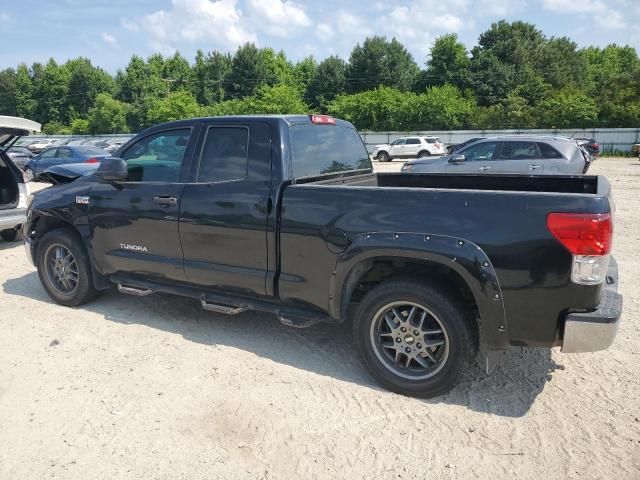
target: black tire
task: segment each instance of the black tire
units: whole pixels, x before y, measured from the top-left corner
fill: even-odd
[[[386,162],[390,161],[390,158],[388,153],[384,151],[381,151],[380,153],[379,151],[376,157],[378,161],[382,162]]]
[[[27,166],[24,170],[25,177],[26,181],[31,182],[35,181],[35,175],[32,169],[28,167]]]
[[[353,331],[355,343],[367,368],[380,383],[391,391],[405,395],[426,398],[442,395],[447,392],[458,383],[466,366],[475,355],[475,351],[469,324],[465,319],[466,313],[460,302],[444,290],[425,282],[407,279],[386,281],[374,287],[363,299],[356,312]],[[401,333],[376,333],[377,325],[389,326],[382,312],[390,305],[403,302],[424,308],[429,325],[442,325],[441,333],[435,333],[439,328],[427,325],[423,326],[424,316],[419,327],[411,326],[407,334]],[[406,360],[408,356],[397,351],[415,347],[414,358],[420,357],[421,363],[431,364],[431,359],[435,358],[431,371],[425,368],[415,360]],[[444,339],[445,343],[434,348],[419,343],[421,338],[424,343],[436,343]],[[400,363],[409,362],[409,370],[397,364],[398,355],[404,356]],[[412,328],[419,328],[422,334],[414,336]],[[381,338],[390,336],[383,341],[390,343],[383,347]],[[424,351],[427,347],[431,353],[427,357]],[[400,321],[397,325],[409,325]],[[416,368],[424,371],[415,373]],[[400,339],[400,335],[405,335],[404,339]],[[410,322],[412,318],[404,318]]]
[[[12,242],[16,241],[18,235],[18,231],[15,229],[7,229],[9,230],[4,230],[0,232],[0,237],[3,241],[8,242]]]
[[[417,158],[425,158],[430,156],[431,155],[430,152],[426,151],[420,151],[418,154]]]
[[[67,228],[63,228],[50,231],[41,238],[38,244],[36,259],[36,264],[40,281],[51,298],[56,302],[62,305],[71,307],[80,305],[92,301],[101,294],[94,286],[89,258],[85,248],[78,234]],[[74,273],[77,279],[72,281],[75,287],[66,289],[61,284],[56,282],[52,255],[57,251],[67,251],[73,258],[75,266]]]

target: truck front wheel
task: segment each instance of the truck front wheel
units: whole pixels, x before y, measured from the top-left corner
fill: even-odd
[[[42,237],[38,245],[36,263],[40,281],[51,298],[59,304],[67,306],[77,306],[96,299],[100,292],[94,288],[89,257],[79,237],[68,229],[64,228],[50,231]]]
[[[373,288],[363,299],[357,311],[353,330],[355,342],[367,368],[380,383],[392,391],[409,396],[432,397],[444,394],[457,384],[473,351],[473,344],[463,308],[446,291],[424,282],[409,280],[385,281]]]

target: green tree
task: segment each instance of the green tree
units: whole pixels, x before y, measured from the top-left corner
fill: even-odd
[[[33,98],[33,82],[28,68],[24,63],[19,65],[18,66],[16,72],[16,115],[25,118],[32,118],[35,107],[35,102]]]
[[[426,64],[427,70],[421,74],[422,78],[418,90],[422,92],[426,86],[441,86],[447,84],[453,85],[462,90],[470,86],[470,67],[471,61],[465,46],[458,39],[456,33],[440,36],[435,40],[431,49],[430,56]]]
[[[299,88],[300,92],[305,93],[309,86],[316,76],[318,66],[313,56],[309,56],[292,66],[292,75],[293,85]]]
[[[190,88],[193,77],[193,71],[188,61],[176,51],[174,55],[165,59],[160,70],[161,78],[167,82],[168,88],[171,91],[186,90]]]
[[[329,102],[333,101],[338,95],[346,93],[347,87],[347,83],[346,76],[347,64],[340,58],[336,56],[331,56],[320,62],[316,70],[315,75],[308,86],[305,94],[305,98],[308,103],[318,109],[325,112]]]
[[[404,46],[394,38],[389,42],[383,37],[374,36],[366,39],[362,45],[357,44],[351,53],[347,70],[348,88],[350,92],[356,93],[380,86],[386,86],[405,91],[411,90],[415,83],[420,70],[412,56]]]
[[[598,117],[598,108],[593,98],[581,90],[567,89],[555,91],[548,97],[542,100],[537,107],[537,123],[540,128],[555,128],[586,127],[593,126]]]
[[[17,111],[16,98],[16,82],[17,78],[16,71],[12,68],[8,68],[0,71],[0,115],[4,115],[15,116]]]
[[[101,93],[96,96],[95,104],[89,113],[88,126],[90,133],[94,134],[101,133],[124,133],[128,131],[127,126],[127,118],[128,106],[124,103],[115,99],[110,95],[106,93]]]
[[[43,124],[54,122],[66,123],[69,119],[66,114],[65,103],[67,101],[69,78],[67,69],[59,65],[51,58],[43,68],[38,65],[34,65],[33,69],[35,73],[33,95],[35,102],[34,115],[36,120]]]
[[[545,82],[549,84],[554,88],[574,87],[579,87],[583,86],[586,80],[585,75],[585,63],[584,58],[577,49],[577,44],[566,37],[560,38],[552,38],[542,44],[538,52],[535,61],[535,65],[536,69],[544,79]]]
[[[304,114],[309,112],[309,108],[302,99],[301,93],[296,87],[288,85],[277,85],[272,87],[265,85],[258,89],[255,96],[229,100],[211,106],[205,109],[206,114],[214,116],[223,115],[260,114]]]
[[[147,120],[149,124],[155,124],[196,117],[201,114],[201,108],[198,104],[195,98],[190,92],[184,91],[173,92],[164,98],[156,99],[151,103],[147,113]]]
[[[375,89],[349,95],[339,95],[328,105],[328,111],[338,117],[350,121],[359,129],[380,130],[409,130],[414,124],[407,112],[411,112],[416,103],[416,94],[382,86]]]
[[[72,118],[76,116],[85,118],[95,101],[97,94],[104,92],[109,93],[114,93],[115,85],[113,78],[106,72],[98,67],[94,67],[89,59],[81,57],[65,62],[64,67],[68,73],[68,94],[64,103],[65,118]]]
[[[425,94],[417,95],[416,102],[412,107],[412,112],[413,116],[411,128],[422,130],[425,129],[459,129],[468,125],[475,107],[475,102],[463,96],[459,89],[452,85],[446,84],[442,86],[428,88]]]
[[[70,128],[66,126],[57,120],[54,120],[42,126],[42,132],[47,135],[66,135],[71,133]]]
[[[205,56],[201,50],[198,50],[193,68],[193,86],[192,90],[199,104],[204,105],[209,105],[223,101],[225,97],[224,79],[229,73],[231,69],[232,58],[229,54],[225,54],[218,52],[210,52]]]
[[[277,70],[280,66],[282,70],[282,65],[278,66],[279,60],[270,48],[268,53],[257,48],[255,44],[248,43],[238,48],[232,60],[231,68],[225,78],[225,85],[230,97],[235,98],[242,98],[248,96],[254,95],[262,85],[275,85],[277,78]]]
[[[70,127],[71,133],[75,135],[86,135],[90,133],[89,124],[89,120],[85,119],[77,118],[72,121]]]

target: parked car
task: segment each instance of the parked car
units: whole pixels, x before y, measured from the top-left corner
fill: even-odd
[[[59,140],[52,138],[48,138],[44,139],[39,139],[36,143],[31,143],[26,147],[34,153],[37,154],[41,152],[54,144]]]
[[[28,148],[20,146],[11,146],[6,152],[7,155],[13,162],[18,168],[23,169],[25,162],[34,156],[34,155]]]
[[[59,147],[52,147],[35,156],[26,162],[24,168],[25,175],[28,180],[32,181],[45,170],[53,165],[79,163],[98,163],[104,158],[108,157],[109,153],[102,149],[95,147],[87,146],[68,145]]]
[[[586,173],[590,164],[589,159],[583,154],[582,150],[575,142],[565,138],[557,137],[541,137],[509,136],[484,138],[468,145],[450,155],[433,160],[413,160],[406,163],[402,168],[402,172],[409,173],[483,173],[487,174],[500,173],[509,173],[535,175],[559,174],[572,175]]]
[[[459,150],[468,145],[482,139],[483,137],[473,137],[471,138],[458,144],[452,144],[447,146],[446,149],[446,153],[449,154]]]
[[[441,155],[445,154],[444,144],[436,137],[430,137],[413,136],[409,137],[403,137],[396,140],[390,144],[374,145],[373,157],[382,162],[390,161],[395,158],[423,158],[435,155]]]
[[[598,157],[600,153],[600,146],[594,138],[590,137],[580,137],[572,139],[576,141],[576,142],[586,150],[594,159]]]
[[[354,343],[369,371],[385,386],[399,393],[421,396],[440,395],[454,386],[479,350],[482,366],[490,370],[499,352],[513,346],[561,347],[565,353],[606,349],[614,339],[622,307],[617,291],[617,271],[610,255],[613,228],[611,189],[605,178],[592,176],[535,177],[515,176],[374,174],[367,150],[352,124],[324,115],[254,116],[185,120],[155,126],[137,135],[116,157],[103,160],[96,172],[73,180],[35,193],[24,229],[26,251],[37,267],[44,290],[60,305],[77,306],[95,299],[101,291],[114,286],[122,293],[138,296],[166,292],[194,298],[208,311],[230,315],[253,310],[271,312],[286,326],[303,328],[321,322],[353,321]]]
[[[17,137],[28,135],[33,132],[39,132],[41,127],[38,123],[23,118],[0,116],[0,239],[7,241],[14,241],[21,227],[26,219],[28,188],[24,181],[22,172],[14,163],[4,150],[8,146],[13,144]]]

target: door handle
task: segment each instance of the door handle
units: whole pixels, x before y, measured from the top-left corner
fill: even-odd
[[[157,204],[167,206],[176,206],[177,204],[177,199],[176,197],[166,196],[155,196],[152,200],[154,204]]]
[[[482,166],[480,167],[479,168],[480,171],[490,170],[493,167],[489,166]]]
[[[540,166],[542,165],[537,165],[533,164],[528,166],[530,170],[534,170],[542,167]]]

